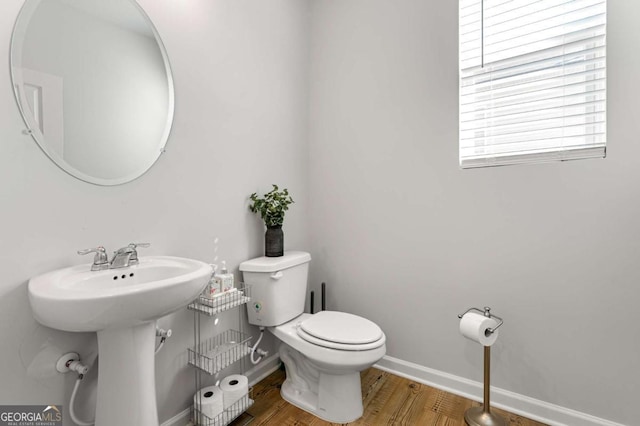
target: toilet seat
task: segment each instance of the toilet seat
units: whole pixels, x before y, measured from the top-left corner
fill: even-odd
[[[370,320],[349,313],[330,311],[321,311],[299,323],[296,328],[298,336],[310,343],[327,348],[351,351],[361,351],[374,349],[384,345],[386,339],[384,334],[380,328]]]

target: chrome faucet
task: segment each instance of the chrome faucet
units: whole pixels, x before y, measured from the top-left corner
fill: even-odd
[[[126,267],[138,264],[139,262],[137,251],[137,247],[148,247],[151,245],[148,243],[131,243],[127,246],[119,249],[114,252],[110,265],[110,268],[113,269]]]
[[[150,243],[131,243],[127,246],[119,249],[115,251],[111,260],[109,262],[106,250],[103,246],[78,251],[78,255],[85,255],[91,253],[95,253],[93,264],[91,266],[91,271],[98,271],[108,269],[113,269],[122,268],[138,264],[139,262],[137,251],[137,247],[149,247]]]
[[[80,255],[85,255],[91,253],[95,253],[94,259],[93,263],[91,267],[91,271],[97,271],[107,269],[109,269],[110,266],[106,252],[106,249],[102,246],[97,246],[99,247],[82,250],[76,251]]]

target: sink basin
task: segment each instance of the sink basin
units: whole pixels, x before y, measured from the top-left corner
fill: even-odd
[[[88,264],[61,269],[32,278],[28,286],[29,299],[35,319],[43,325],[61,330],[76,332],[97,332],[99,355],[98,385],[95,422],[95,426],[158,426],[157,406],[155,396],[155,369],[156,319],[182,308],[198,297],[207,284],[212,272],[211,266],[199,261],[177,257],[157,256],[147,256],[139,258],[139,264],[123,268],[91,272]]]
[[[120,328],[152,321],[186,306],[200,294],[206,285],[212,272],[211,266],[203,262],[185,258],[162,256],[148,256],[140,258],[139,264],[124,268],[95,271],[90,271],[90,265],[73,266],[40,275],[31,279],[28,286],[29,298],[34,315],[37,321],[46,326],[61,330],[78,332],[97,331],[109,328]]]

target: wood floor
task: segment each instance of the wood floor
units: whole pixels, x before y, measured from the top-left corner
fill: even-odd
[[[473,401],[373,368],[362,371],[362,383],[364,410],[363,417],[349,425],[384,425],[465,426],[464,413],[469,407],[481,405]],[[254,417],[251,426],[263,425],[278,426],[332,425],[326,422],[284,401],[280,395],[280,387],[285,377],[284,371],[278,370],[253,387],[254,405],[247,411]],[[491,410],[504,417],[510,426],[545,426],[544,424],[496,409]],[[242,424],[247,421],[241,417],[233,424]]]

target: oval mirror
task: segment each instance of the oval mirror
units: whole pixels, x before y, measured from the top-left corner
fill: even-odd
[[[134,0],[26,0],[17,19],[11,42],[11,72],[16,99],[29,133],[48,157],[66,172],[82,180],[99,185],[116,185],[131,181],[145,173],[164,151],[173,120],[174,104],[173,82],[167,55],[158,33],[147,15]]]

